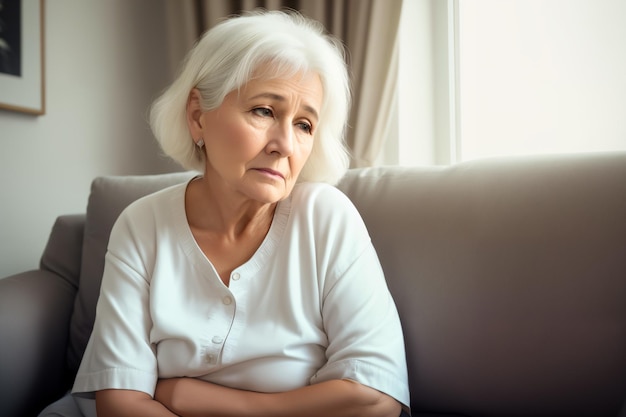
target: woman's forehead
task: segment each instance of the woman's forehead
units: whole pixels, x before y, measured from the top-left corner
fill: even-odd
[[[270,75],[251,79],[237,90],[239,98],[251,98],[257,96],[263,96],[280,100],[292,97],[298,97],[308,102],[319,111],[323,97],[323,87],[320,76],[316,73],[309,72],[305,73],[299,73],[282,75],[278,74]]]

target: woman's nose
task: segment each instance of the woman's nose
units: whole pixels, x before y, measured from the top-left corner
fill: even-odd
[[[268,133],[269,135],[269,140],[267,148],[269,153],[277,152],[282,156],[289,156],[293,153],[294,137],[293,127],[290,122],[276,121]]]

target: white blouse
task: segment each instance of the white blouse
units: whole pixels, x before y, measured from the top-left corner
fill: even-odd
[[[352,379],[390,395],[408,407],[409,395],[403,338],[397,311],[386,285],[381,267],[362,219],[348,198],[334,187],[322,184],[305,183],[296,185],[290,197],[278,204],[269,232],[253,257],[232,272],[229,286],[224,285],[211,263],[198,246],[187,223],[184,201],[186,184],[177,185],[138,200],[123,211],[112,229],[94,328],[73,387],[73,393],[93,398],[94,391],[110,388],[138,390],[153,395],[158,378],[190,376],[233,388],[264,392],[279,392],[333,379]]]

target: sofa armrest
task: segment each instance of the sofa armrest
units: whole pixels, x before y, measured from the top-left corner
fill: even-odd
[[[76,288],[67,280],[52,272],[44,270],[33,270],[0,279],[0,388],[0,409],[5,416],[25,416],[34,415],[47,404],[58,397],[67,389],[69,382],[65,376],[66,352],[70,316],[72,311]]]

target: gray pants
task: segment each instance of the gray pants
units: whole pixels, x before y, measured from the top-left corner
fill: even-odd
[[[83,398],[76,398],[69,393],[67,393],[64,397],[51,404],[40,413],[38,417],[96,417],[95,400]]]

